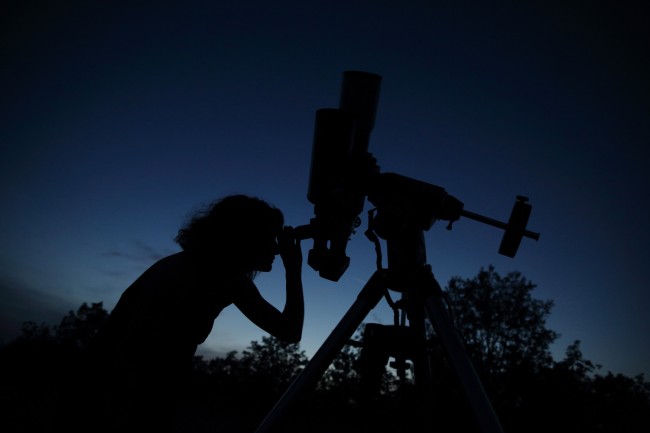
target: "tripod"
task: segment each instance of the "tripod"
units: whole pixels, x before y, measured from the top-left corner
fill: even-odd
[[[443,298],[443,292],[426,260],[423,231],[417,224],[401,221],[398,231],[392,219],[388,230],[381,230],[383,238],[387,240],[388,250],[388,268],[381,269],[381,258],[378,240],[374,239],[378,254],[378,268],[363,287],[352,305],[300,374],[296,378],[257,429],[255,433],[266,433],[275,432],[278,425],[291,408],[292,404],[309,390],[314,388],[320,378],[369,313],[374,308],[389,289],[401,292],[404,309],[409,320],[408,327],[401,326],[393,329],[406,332],[397,338],[412,351],[416,389],[423,391],[432,386],[430,366],[426,352],[417,347],[424,337],[425,315],[429,318],[437,337],[462,388],[477,425],[482,433],[502,433],[502,428],[461,340],[455,329]],[[375,380],[379,375],[375,374],[371,377],[362,378],[362,386],[369,395],[378,391]],[[381,332],[381,327],[367,325],[364,340],[370,349],[373,334]],[[373,241],[374,229],[372,222],[366,233]],[[384,365],[375,363],[383,371]],[[367,357],[373,358],[372,351]],[[405,335],[414,337],[401,338]]]

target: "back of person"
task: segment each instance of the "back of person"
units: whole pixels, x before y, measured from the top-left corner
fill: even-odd
[[[257,198],[238,195],[219,200],[204,211],[197,214],[179,232],[175,239],[183,251],[161,259],[151,266],[124,291],[105,324],[88,346],[71,386],[73,390],[62,414],[59,430],[105,432],[171,432],[175,430],[176,403],[182,395],[196,349],[210,333],[215,319],[226,306],[233,304],[252,322],[275,337],[288,342],[299,342],[302,334],[304,303],[301,277],[302,255],[298,240],[292,236],[292,228],[283,226],[283,217],[280,211]],[[269,272],[276,254],[281,255],[286,275],[286,296],[284,309],[280,311],[263,298],[252,280],[258,272]]]

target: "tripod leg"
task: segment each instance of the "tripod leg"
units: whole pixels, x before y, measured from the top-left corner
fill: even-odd
[[[433,275],[428,265],[424,283],[425,307],[433,326],[465,393],[468,402],[476,417],[476,421],[483,433],[503,433],[501,425],[467,353],[463,343],[454,326],[442,300],[442,290]]]
[[[296,378],[270,412],[258,427],[256,433],[272,432],[276,424],[280,422],[292,404],[304,391],[314,388],[320,378],[356,330],[367,315],[377,304],[382,297],[386,288],[382,271],[376,271],[368,281],[359,294],[356,300],[303,370]]]

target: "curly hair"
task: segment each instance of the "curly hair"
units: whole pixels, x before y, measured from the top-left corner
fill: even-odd
[[[250,254],[250,249],[255,247],[264,234],[278,232],[283,229],[284,217],[280,210],[261,199],[240,194],[223,197],[195,213],[190,219],[178,232],[174,240],[184,250],[202,256],[212,257],[226,262],[230,265],[247,269],[246,259]]]

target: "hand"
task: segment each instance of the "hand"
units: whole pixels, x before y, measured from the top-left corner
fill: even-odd
[[[278,244],[280,255],[286,270],[288,271],[292,270],[296,270],[300,271],[302,266],[302,254],[300,240],[295,237],[293,233],[293,227],[285,226],[283,231],[278,236]]]

